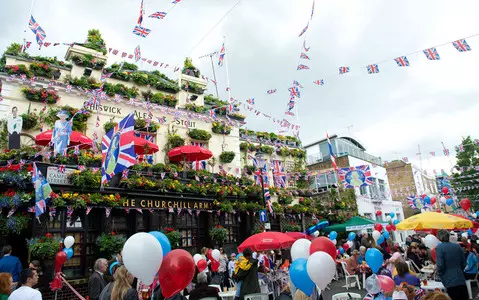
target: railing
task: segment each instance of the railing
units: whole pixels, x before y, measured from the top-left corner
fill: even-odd
[[[337,152],[336,157],[340,157],[348,155],[361,159],[368,162],[373,163],[380,166],[382,165],[382,160],[379,158],[362,151],[358,150],[354,150],[351,152],[344,152],[338,153]],[[330,160],[330,156],[328,155],[323,155],[320,153],[319,153],[307,156],[307,164],[310,165]]]

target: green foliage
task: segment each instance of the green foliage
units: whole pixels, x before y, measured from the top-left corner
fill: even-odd
[[[241,142],[240,145],[240,151],[245,152],[247,151],[248,147],[248,143],[246,142]]]
[[[61,240],[56,238],[53,238],[51,234],[47,233],[44,237],[38,238],[33,238],[28,240],[28,244],[29,250],[33,258],[42,259],[53,259],[58,251],[60,250],[60,246]]]
[[[169,147],[169,149],[173,149],[174,148],[185,145],[185,141],[180,135],[176,134],[169,134],[168,137],[167,143]]]
[[[69,175],[69,182],[74,186],[83,189],[100,188],[101,182],[101,172],[95,172],[91,170],[93,169],[87,169],[83,171],[76,171]]]
[[[176,106],[178,101],[175,95],[166,94],[160,93],[155,93],[151,95],[150,102],[153,103],[160,105],[166,105],[164,106],[174,107]]]
[[[184,61],[184,66],[182,70],[182,73],[185,74],[199,78],[200,76],[200,71],[193,65],[192,60],[192,59],[187,57]]]
[[[21,214],[16,214],[7,218],[3,215],[0,215],[0,234],[5,237],[10,234],[15,234],[19,235],[22,231],[26,229],[29,223],[30,219],[31,218],[27,215]]]
[[[87,42],[82,46],[100,52],[104,55],[106,55],[107,51],[105,42],[102,38],[100,31],[97,29],[89,29],[87,37]]]
[[[187,111],[192,111],[198,113],[204,113],[208,111],[208,108],[207,108],[203,106],[197,106],[197,105],[193,103],[194,104],[187,103],[189,104],[185,104],[185,109],[189,110]]]
[[[42,88],[38,89],[32,88],[22,88],[22,91],[26,98],[31,101],[36,102],[41,102],[51,104],[55,104],[60,98],[60,97],[56,91],[54,90]]]
[[[69,119],[71,119],[79,110],[70,106],[66,105],[61,107],[51,107],[45,115],[45,123],[50,126],[53,127],[56,120],[60,120],[56,115],[62,110],[69,112]],[[91,114],[88,110],[86,113],[78,114],[73,118],[72,129],[73,131],[77,131],[84,132],[87,127],[87,122]]]
[[[116,234],[117,233],[113,232],[111,233],[103,233],[97,238],[96,242],[98,246],[100,252],[104,255],[109,258],[114,256],[115,255],[120,253],[123,247],[123,246],[127,239],[125,236]]]
[[[232,151],[225,151],[221,153],[219,157],[221,163],[230,163],[234,160],[235,156],[235,153]]]
[[[39,121],[40,117],[34,112],[30,112],[21,114],[23,120],[23,124],[22,129],[24,130],[28,130],[37,129],[39,126]]]
[[[164,229],[163,232],[167,237],[170,243],[172,249],[176,249],[179,248],[179,242],[181,237],[180,233],[172,228],[169,227]]]
[[[69,75],[68,74],[65,78],[65,82],[73,86],[79,87],[83,89],[87,89],[92,90],[100,87],[100,84],[92,77],[86,77],[82,76],[81,78],[73,78]]]
[[[246,116],[242,114],[236,112],[228,115],[232,119],[233,119],[240,121],[244,121],[246,118]]]
[[[8,75],[26,75],[27,78],[31,78],[33,75],[33,74],[24,64],[21,64],[17,65],[10,65],[5,67]]]
[[[274,148],[271,146],[263,145],[262,144],[259,148],[260,151],[267,154],[271,155],[274,151]]]
[[[77,65],[90,68],[97,70],[101,70],[106,64],[106,61],[97,59],[92,55],[90,54],[83,54],[85,55],[81,56],[76,55],[72,56],[72,61]]]
[[[283,232],[300,232],[301,230],[301,226],[292,221],[283,226]]]
[[[188,132],[189,137],[193,139],[198,140],[206,141],[210,140],[212,136],[208,131],[199,129],[190,129]]]
[[[228,103],[227,101],[223,101],[215,97],[211,94],[204,96],[204,103],[213,107],[220,107],[228,105]]]
[[[109,121],[105,123],[104,122],[103,128],[105,132],[106,133],[107,133],[115,127],[118,123],[119,122],[115,122],[111,120]]]
[[[451,180],[452,187],[456,189],[456,195],[460,201],[464,198],[477,199],[479,191],[475,182],[479,178],[474,166],[479,166],[479,140],[474,140],[469,136],[461,141],[461,144],[463,151],[459,150],[459,147],[456,147],[456,164],[454,167],[458,172],[454,173]],[[473,204],[473,208],[476,209],[477,205],[475,201],[471,201]]]
[[[53,78],[53,75],[55,71],[50,65],[51,64],[40,62],[33,62],[29,67],[34,76],[39,77],[44,77],[49,79]]]
[[[140,131],[156,132],[158,130],[159,126],[159,124],[152,121],[151,121],[149,125],[147,125],[147,121],[145,119],[141,118],[136,118],[138,119],[135,119],[134,129]]]
[[[190,93],[202,94],[204,93],[204,89],[202,88],[197,84],[193,82],[189,82],[186,84],[182,84],[182,89]]]
[[[20,54],[22,46],[22,45],[18,43],[11,43],[7,48],[4,53],[5,54],[16,56]]]
[[[217,245],[223,245],[227,240],[228,231],[223,227],[221,225],[217,225],[217,226],[209,230],[209,235],[212,240],[216,242]]]
[[[231,133],[232,127],[233,126],[227,126],[225,122],[221,122],[215,121],[212,125],[212,132],[219,134],[222,134],[227,135]]]
[[[116,94],[127,97],[128,98],[134,98],[138,97],[139,93],[139,89],[135,87],[129,88],[122,84],[118,84],[114,85],[110,83],[104,83],[103,88],[106,94],[110,96],[114,96]]]

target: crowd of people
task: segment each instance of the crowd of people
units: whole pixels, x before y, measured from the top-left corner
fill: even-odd
[[[366,253],[369,248],[376,248],[383,254],[384,264],[377,273],[392,278],[396,287],[392,295],[378,294],[374,295],[368,294],[365,299],[387,299],[380,297],[390,296],[394,299],[468,299],[466,280],[476,278],[478,271],[478,247],[475,237],[470,240],[463,236],[459,242],[457,236],[445,230],[439,230],[436,234],[440,242],[434,249],[429,249],[424,242],[424,234],[415,234],[406,238],[405,244],[401,245],[394,243],[389,239],[378,245],[374,239],[366,233],[357,235],[350,248],[342,253],[338,251],[337,259],[338,265],[338,274],[344,273],[341,263],[345,263],[345,273],[349,275],[361,275],[365,273],[368,278],[373,273],[366,263]],[[201,248],[201,256],[209,265],[204,271],[196,273],[192,283],[184,290],[173,296],[168,300],[184,300],[187,295],[190,300],[197,300],[208,297],[214,297],[220,300],[220,294],[225,288],[235,292],[235,300],[243,299],[248,294],[263,292],[260,282],[264,283],[268,293],[268,285],[276,271],[280,271],[287,274],[289,263],[288,257],[281,257],[280,251],[269,251],[255,252],[247,248],[240,254],[231,253],[229,256],[220,248],[219,266],[214,267],[208,256],[209,248]],[[113,260],[100,258],[95,261],[88,283],[88,295],[90,300],[121,300],[164,299],[157,277],[151,286],[145,286],[132,275],[123,264],[120,252]],[[49,286],[45,283],[41,283],[43,275],[38,261],[32,261],[27,269],[23,269],[20,260],[12,254],[12,248],[8,245],[3,247],[3,256],[0,260],[0,300],[15,299],[42,300],[42,289]],[[311,300],[321,299],[321,295],[316,293],[308,297],[289,281],[287,285],[280,285],[279,300]],[[423,288],[427,278],[420,272],[424,267],[434,265],[434,277],[444,285],[448,295],[436,291],[427,294]]]

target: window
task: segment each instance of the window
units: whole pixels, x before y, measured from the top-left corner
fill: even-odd
[[[181,248],[195,247],[198,246],[198,217],[194,214],[185,213],[176,218],[176,227],[180,234],[180,239],[179,244]]]
[[[360,194],[365,196],[369,194],[368,190],[369,188],[369,186],[360,186]]]
[[[373,184],[371,185],[370,186],[371,194],[374,196],[378,195],[378,186],[377,182],[378,182],[376,178],[372,178],[372,180]]]
[[[236,243],[239,239],[239,224],[236,215],[232,214],[225,214],[224,219],[224,225],[225,229],[227,229],[228,233],[228,237],[226,243]]]
[[[385,181],[381,179],[378,179],[379,189],[380,192],[384,194],[386,192]]]

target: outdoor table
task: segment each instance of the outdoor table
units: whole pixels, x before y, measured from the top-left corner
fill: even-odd
[[[421,283],[421,288],[427,291],[433,291],[437,289],[442,290],[440,291],[445,291],[446,289],[442,283],[443,282],[435,281],[429,281],[428,279],[427,284],[428,285],[423,285],[425,284]]]
[[[236,294],[236,291],[227,291],[225,292],[219,292],[219,296],[223,299],[234,298]]]

